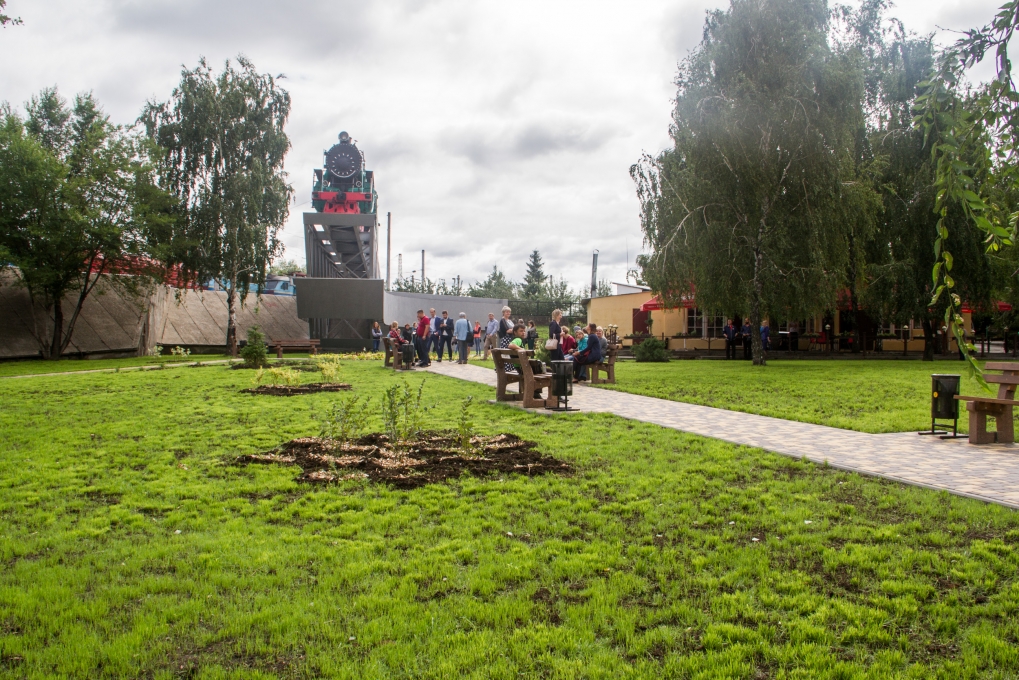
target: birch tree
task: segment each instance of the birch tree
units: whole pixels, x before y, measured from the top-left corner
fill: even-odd
[[[184,268],[189,283],[222,280],[227,286],[228,324],[225,341],[231,355],[237,353],[236,316],[252,285],[261,291],[269,264],[284,250],[278,235],[288,217],[292,188],[282,167],[291,142],[284,130],[292,104],[288,93],[278,85],[279,77],[259,73],[245,57],[238,57],[236,66],[228,60],[222,72],[216,75],[203,58],[195,69],[183,69],[180,82],[168,102],[148,102],[141,117],[149,136],[164,150],[159,167],[162,185],[179,199],[181,215],[171,239],[168,259]]]

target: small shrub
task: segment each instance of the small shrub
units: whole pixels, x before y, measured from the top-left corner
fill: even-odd
[[[385,428],[391,442],[406,441],[421,431],[424,411],[421,406],[422,394],[425,381],[423,380],[419,387],[415,396],[408,384],[404,381],[402,386],[394,385],[385,391],[382,404],[382,415]]]
[[[666,362],[670,360],[670,354],[667,348],[666,342],[652,337],[633,347],[633,353],[637,362]]]
[[[162,355],[163,347],[157,343],[151,350],[150,355],[154,357],[158,357]]]
[[[289,368],[280,367],[264,369],[260,368],[255,375],[253,382],[255,384],[260,384],[264,381],[271,385],[298,386],[301,381],[299,372]]]
[[[244,347],[240,349],[240,354],[244,361],[243,366],[250,368],[262,368],[268,365],[267,353],[267,349],[264,341],[265,337],[256,325],[247,330],[247,342]]]
[[[175,346],[171,351],[172,356],[184,359],[190,356],[190,350],[183,348],[179,346]]]
[[[314,362],[322,374],[325,381],[330,382],[334,382],[338,380],[341,366],[340,361],[340,355],[336,354],[325,354],[315,357]]]
[[[475,435],[473,420],[470,413],[470,408],[473,402],[473,396],[468,396],[463,400],[456,427],[457,440],[460,450],[464,455],[473,456],[477,454],[476,447],[472,440]]]
[[[365,424],[367,412],[371,400],[370,396],[362,403],[359,396],[353,396],[332,405],[329,415],[324,419],[321,436],[327,438],[345,442],[355,438],[361,431]]]

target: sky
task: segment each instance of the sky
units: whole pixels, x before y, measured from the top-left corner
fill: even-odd
[[[133,124],[146,100],[168,100],[183,67],[192,68],[203,55],[216,67],[242,53],[261,71],[282,75],[293,102],[287,130],[293,145],[285,166],[296,194],[283,236],[287,257],[304,262],[302,212],[309,211],[312,173],[341,130],[348,130],[376,174],[380,219],[380,265],[385,276],[385,213],[392,212],[392,277],[397,275],[397,253],[403,253],[403,275],[420,270],[421,250],[426,250],[427,277],[477,281],[497,266],[515,281],[522,278],[530,251],[540,250],[548,274],[565,277],[577,290],[590,285],[592,251],[599,250],[599,278],[621,283],[642,247],[638,204],[628,168],[644,154],[666,149],[677,65],[700,40],[706,10],[729,4],[710,0],[642,0],[630,3],[587,1],[390,0],[375,2],[340,0],[9,0],[6,12],[23,20],[23,25],[0,30],[0,99],[18,107],[42,88],[56,85],[65,97],[91,90],[115,123]],[[937,32],[941,44],[955,40],[952,32],[988,23],[1001,0],[903,0],[890,11],[916,33]]]

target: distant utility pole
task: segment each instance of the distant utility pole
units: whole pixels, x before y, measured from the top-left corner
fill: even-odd
[[[386,291],[390,290],[391,282],[390,272],[391,256],[391,212],[387,212],[387,241],[386,274]]]
[[[402,252],[398,256],[398,281],[403,281],[402,256]]]
[[[421,280],[424,287],[426,279],[425,260],[425,251],[426,250],[422,249],[421,254],[421,259],[422,275]]]
[[[590,297],[595,299],[597,292],[597,269],[599,250],[595,249],[593,253],[592,271],[591,282]]]

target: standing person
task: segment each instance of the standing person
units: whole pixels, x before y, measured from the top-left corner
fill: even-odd
[[[597,328],[596,324],[590,323],[587,329],[586,344],[583,349],[578,349],[574,355],[574,367],[575,379],[579,381],[587,381],[587,365],[598,363],[602,359],[601,346],[597,333]]]
[[[498,329],[499,345],[500,348],[506,348],[512,340],[514,336],[513,330],[515,325],[511,317],[513,312],[510,307],[504,306],[502,310],[502,317],[499,321]]]
[[[550,361],[563,360],[564,358],[562,344],[562,328],[559,322],[562,317],[562,311],[556,308],[552,313],[549,325],[548,340],[545,347],[549,349]],[[554,349],[547,346],[554,341],[555,345]]]
[[[770,329],[768,320],[763,320],[761,324],[760,330],[762,347],[762,351],[767,352],[769,348]]]
[[[736,343],[738,338],[739,332],[733,324],[732,318],[729,318],[723,330],[723,334],[725,338],[726,355],[726,359],[734,359],[736,352]]]
[[[423,310],[418,310],[417,315],[418,321],[416,333],[416,346],[418,351],[419,359],[418,365],[425,367],[430,365],[429,347],[431,340],[431,320],[425,314]]]
[[[526,343],[529,350],[535,350],[535,344],[538,338],[538,333],[533,320],[528,322],[526,333]]]
[[[447,348],[448,358],[452,362],[452,340],[454,336],[454,320],[450,319],[446,310],[443,310],[441,319],[439,321],[438,328],[440,340],[438,350],[438,361],[442,362],[442,355],[443,347]]]
[[[470,344],[468,339],[471,335],[471,329],[469,321],[466,318],[466,314],[461,312],[454,325],[453,330],[458,346],[458,364],[468,364]]]
[[[439,361],[442,361],[442,351],[438,348],[441,341],[441,335],[439,332],[439,315],[435,313],[435,309],[433,308],[428,310],[428,314],[432,319],[429,325],[428,342],[428,350],[435,352],[439,357]]]
[[[745,317],[741,331],[742,335],[743,351],[744,359],[748,360],[752,358],[751,337],[751,327],[749,317]]]
[[[374,321],[371,332],[373,351],[377,352],[379,351],[383,334],[382,330],[378,321]]]
[[[495,317],[494,313],[489,313],[485,339],[483,360],[487,360],[491,350],[498,347],[498,334],[500,322]]]
[[[474,326],[473,333],[472,333],[475,356],[480,356],[482,348],[482,342],[481,338],[482,332],[480,321],[476,321]]]

